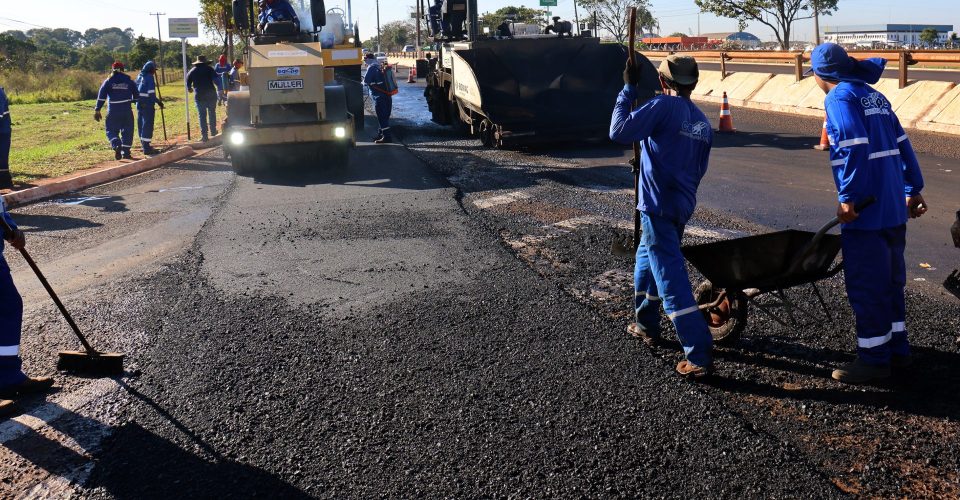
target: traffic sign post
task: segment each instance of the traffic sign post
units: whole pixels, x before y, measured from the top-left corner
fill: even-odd
[[[187,85],[187,78],[188,68],[187,63],[186,44],[187,38],[197,38],[199,35],[199,25],[198,18],[169,18],[169,38],[180,38],[182,47],[182,56],[184,75],[185,107],[185,115],[188,141],[191,140],[190,119],[189,93],[189,89]]]

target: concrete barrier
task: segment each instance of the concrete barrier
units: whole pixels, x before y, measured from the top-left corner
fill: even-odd
[[[915,124],[916,129],[960,135],[960,86],[955,86],[940,98],[923,119],[919,121]]]

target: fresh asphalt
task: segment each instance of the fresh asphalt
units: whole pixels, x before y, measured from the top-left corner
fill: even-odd
[[[956,492],[958,406],[937,389],[954,385],[958,377],[945,369],[957,358],[957,303],[920,287],[910,292],[910,321],[932,380],[916,374],[892,385],[853,390],[828,381],[829,365],[844,359],[853,339],[837,279],[824,285],[840,326],[793,332],[757,317],[740,348],[719,350],[720,376],[708,386],[689,384],[671,374],[678,355],[672,347],[648,350],[625,336],[630,263],[610,256],[609,243],[628,223],[629,173],[622,165],[623,149],[589,146],[497,152],[425,122],[417,89],[407,87],[398,102],[397,135],[410,147],[359,145],[347,170],[329,171],[316,164],[236,178],[216,153],[59,200],[18,210],[37,258],[97,344],[129,353],[127,376],[115,382],[58,377],[59,393],[22,402],[25,414],[0,429],[0,491],[5,495],[127,497],[613,496],[840,497],[848,494],[934,496]],[[828,192],[815,167],[804,170],[804,184],[793,188],[786,169],[754,181],[756,169],[790,168],[776,161],[794,154],[825,161],[821,153],[780,146],[780,141],[802,141],[766,130],[788,119],[734,115],[743,134],[717,150],[690,241],[796,226],[810,227],[833,213]],[[57,350],[75,345],[23,265],[7,252],[28,303],[24,345],[28,370],[47,371]],[[769,199],[758,208],[750,206],[748,182],[760,182]]]

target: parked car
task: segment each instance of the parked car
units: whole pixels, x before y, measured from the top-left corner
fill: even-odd
[[[375,54],[375,55],[378,61],[382,64],[386,64],[388,59],[386,53],[382,52],[379,52]]]
[[[415,46],[411,45],[405,45],[402,50],[402,52],[415,52],[416,50]]]

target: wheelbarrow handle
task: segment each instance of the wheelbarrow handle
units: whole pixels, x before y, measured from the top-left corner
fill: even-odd
[[[802,250],[797,255],[789,269],[790,274],[796,273],[806,260],[813,252],[826,233],[841,223],[839,217],[835,217],[820,229]],[[869,196],[855,204],[854,211],[858,214],[876,202],[875,196]],[[841,268],[835,268],[838,273]]]

